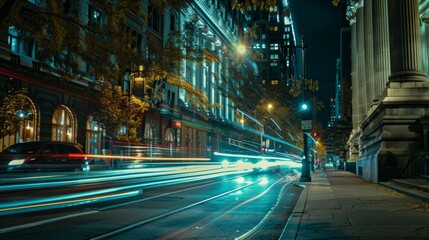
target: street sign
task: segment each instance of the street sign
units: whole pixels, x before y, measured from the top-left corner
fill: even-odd
[[[301,122],[301,126],[302,130],[312,130],[312,120],[302,120]]]

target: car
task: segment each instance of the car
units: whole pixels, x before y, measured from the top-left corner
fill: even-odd
[[[52,141],[33,141],[31,142],[17,143],[5,149],[0,154],[0,166],[2,170],[11,171],[25,171],[60,170],[76,170],[85,172],[90,170],[89,163],[82,148],[78,145],[73,143]]]

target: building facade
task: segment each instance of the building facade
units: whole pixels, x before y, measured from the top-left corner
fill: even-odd
[[[203,116],[190,105],[185,89],[169,84],[167,79],[158,83],[152,97],[158,97],[159,104],[153,104],[145,114],[143,123],[139,130],[139,135],[143,141],[137,145],[150,149],[146,154],[154,154],[153,148],[168,150],[159,150],[158,154],[170,156],[210,156],[211,151],[219,151],[227,147],[225,138],[239,138],[241,129],[235,113],[234,104],[225,94],[220,76],[228,81],[236,81],[228,75],[229,56],[226,52],[234,51],[234,45],[244,33],[246,22],[244,16],[238,11],[231,10],[232,0],[195,0],[189,5],[177,10],[166,8],[164,12],[158,14],[147,1],[142,1],[140,7],[149,17],[146,25],[143,19],[129,17],[126,24],[134,33],[142,50],[147,48],[147,34],[150,34],[166,45],[170,33],[177,30],[184,32],[187,23],[192,23],[197,27],[195,33],[197,48],[217,61],[206,61],[207,57],[199,62],[185,59],[181,61],[180,76],[197,89],[201,90],[211,103],[224,107],[207,109]],[[90,114],[91,108],[95,100],[92,96],[99,90],[97,83],[98,79],[74,80],[65,80],[44,71],[37,62],[37,46],[23,37],[22,32],[13,26],[3,24],[0,36],[0,99],[20,89],[27,89],[26,98],[32,107],[28,112],[18,112],[23,120],[19,132],[1,138],[0,150],[18,142],[45,140],[56,140],[77,143],[83,146],[86,152],[92,154],[110,153],[115,143],[114,139],[107,139],[103,130]],[[89,1],[84,0],[62,1],[77,11],[83,23],[96,22],[99,14]],[[124,80],[117,82],[125,90],[132,91],[131,75],[124,73]],[[42,2],[36,1],[28,1],[28,7],[39,7]],[[258,71],[255,64],[254,70]]]
[[[351,67],[353,106],[353,131],[349,141],[349,161],[356,161],[357,174],[368,180],[375,182],[387,180],[393,178],[419,176],[427,170],[424,156],[428,153],[428,139],[429,83],[427,78],[428,70],[428,14],[429,1],[411,0],[407,1],[395,0],[374,0],[370,1],[350,0],[347,14],[351,27],[351,55],[352,63]]]

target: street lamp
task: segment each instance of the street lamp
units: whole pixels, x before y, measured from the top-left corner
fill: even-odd
[[[129,93],[131,96],[133,88],[138,85],[140,86],[140,85],[142,86],[143,98],[145,97],[145,83],[146,85],[145,79],[143,76],[144,66],[142,65],[138,65],[137,69],[133,70],[132,71],[130,75],[130,80]]]
[[[237,51],[240,55],[244,55],[246,52],[246,46],[240,43],[240,45],[239,43],[237,47]]]
[[[128,77],[128,86],[124,86],[124,92],[123,96],[127,96],[128,98],[127,120],[126,130],[126,134],[128,141],[130,137],[130,118],[132,113],[130,112],[132,111],[131,106],[132,102],[131,99],[132,95],[138,96],[134,93],[135,88],[142,86],[142,100],[146,99],[145,98],[145,86],[146,82],[144,76],[143,77],[144,66],[142,65],[135,65],[135,66],[131,68]],[[129,92],[125,93],[125,89],[129,90],[127,91]]]
[[[302,36],[301,51],[302,49],[302,80],[303,82],[302,87],[303,101],[301,105],[301,125],[303,133],[303,144],[304,152],[303,150],[302,168],[300,180],[302,182],[311,182],[310,161],[308,151],[308,131],[312,130],[312,124],[310,110],[310,106],[307,104],[306,99],[305,73],[305,50],[307,46],[304,43],[304,36]]]

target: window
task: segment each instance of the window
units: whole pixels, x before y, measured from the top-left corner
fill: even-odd
[[[95,8],[91,5],[89,5],[88,10],[88,25],[96,25],[101,26],[102,22],[102,16],[101,11]]]
[[[271,80],[271,85],[278,85],[279,81],[275,79]]]
[[[271,43],[270,46],[270,50],[278,50],[279,48],[279,44],[277,43]]]
[[[73,145],[63,144],[56,144],[57,152],[59,154],[77,153],[83,153],[80,150],[80,149]]]
[[[262,45],[262,49],[265,49],[266,48],[266,44],[264,42]]]
[[[262,34],[261,39],[266,39],[266,34]]]
[[[153,138],[153,130],[151,124],[147,123],[145,124],[144,133],[144,139],[147,140],[152,140]]]
[[[149,6],[149,11],[151,14],[148,19],[148,26],[158,33],[162,33],[162,18],[161,14],[157,11],[151,3]]]
[[[101,141],[102,129],[99,125],[94,119],[93,116],[89,116],[86,125],[86,152],[89,154],[102,154],[101,150],[100,152],[101,146]]]
[[[165,132],[165,140],[168,142],[172,142],[174,141],[174,137],[173,133],[172,128],[167,128]]]
[[[63,3],[63,13],[66,15],[70,13],[71,4],[71,0],[64,0],[62,1]]]
[[[170,17],[170,31],[175,31],[175,29],[176,19],[174,14],[171,14]]]
[[[75,125],[76,120],[74,118],[71,112],[68,108],[64,106],[59,106],[54,113],[52,120],[52,140],[70,142],[74,142],[76,126]]]
[[[279,55],[277,54],[270,54],[270,59],[279,59]]]
[[[278,63],[276,62],[271,62],[270,65],[272,67],[278,66]]]
[[[14,26],[10,26],[8,29],[8,43],[10,47],[10,50],[15,53],[24,55],[29,57],[33,57],[34,43],[34,41],[30,40],[24,40],[22,37],[23,33]]]
[[[19,52],[19,32],[16,27],[12,26],[10,26],[8,32],[8,43],[10,47],[10,50],[14,52]]]
[[[48,144],[44,146],[42,152],[40,153],[45,154],[52,154],[56,153],[56,152],[54,144]]]

